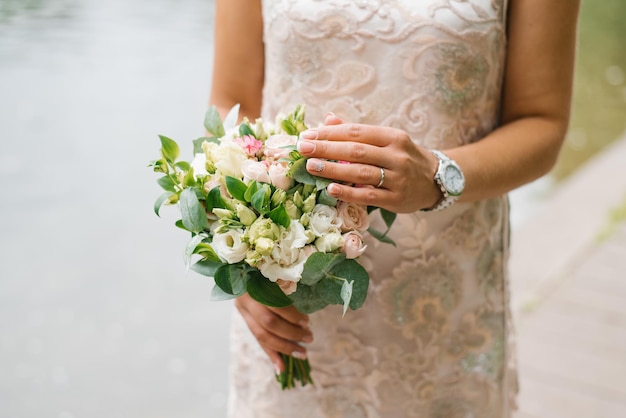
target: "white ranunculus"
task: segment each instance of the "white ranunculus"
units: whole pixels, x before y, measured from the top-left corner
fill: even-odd
[[[248,183],[253,180],[266,183],[270,183],[270,177],[268,174],[268,170],[266,165],[262,162],[248,159],[241,163],[241,171],[243,175],[244,182]]]
[[[244,259],[249,248],[247,244],[242,239],[243,235],[243,231],[239,230],[229,230],[223,233],[216,233],[213,237],[211,245],[220,258],[230,264],[238,263]]]
[[[338,231],[341,226],[342,222],[341,218],[338,217],[336,209],[327,205],[317,204],[310,213],[309,224],[309,228],[319,237],[329,233]]]

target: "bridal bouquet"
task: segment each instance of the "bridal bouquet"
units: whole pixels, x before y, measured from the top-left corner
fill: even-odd
[[[305,167],[306,159],[295,149],[299,134],[307,128],[304,122],[304,108],[298,105],[290,115],[279,116],[273,124],[260,119],[253,123],[246,119],[237,125],[239,107],[235,106],[222,122],[215,106],[208,110],[204,125],[210,136],[193,140],[195,158],[190,161],[179,160],[180,148],[174,140],[161,135],[161,158],[150,163],[154,171],[164,174],[157,182],[165,191],[155,202],[154,209],[157,216],[163,205],[178,205],[182,217],[175,225],[190,232],[191,238],[184,251],[185,264],[197,273],[214,278],[216,284],[211,294],[214,301],[234,298],[247,293],[260,303],[274,307],[294,306],[303,313],[312,313],[332,304],[342,305],[344,316],[348,308],[356,310],[365,302],[369,279],[367,272],[356,260],[366,249],[362,235],[368,231],[382,241],[391,242],[384,232],[371,230],[367,214],[376,208],[339,201],[325,192],[330,180],[308,174]],[[286,370],[276,377],[283,389],[294,387],[297,380],[303,385],[312,383],[309,362],[283,354]],[[382,216],[389,229],[396,215],[381,209]]]

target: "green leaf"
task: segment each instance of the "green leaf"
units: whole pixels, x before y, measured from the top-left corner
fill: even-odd
[[[397,214],[395,213],[382,208],[380,208],[381,215],[388,229],[392,226],[397,216]]]
[[[309,256],[304,265],[302,276],[300,283],[310,286],[318,282],[328,274],[334,266],[345,260],[345,254],[341,253],[334,254],[319,252],[315,252]]]
[[[252,196],[257,192],[259,188],[259,184],[254,180],[252,180],[248,185],[247,189],[244,195],[245,201],[247,202],[251,202]]]
[[[293,163],[289,170],[290,175],[298,182],[304,184],[312,185],[316,185],[316,177],[310,174],[306,169],[306,163],[307,159],[301,158]]]
[[[214,277],[217,270],[222,266],[227,265],[220,260],[214,261],[216,260],[200,260],[191,266],[191,270],[195,272],[204,276],[210,277]]]
[[[236,178],[229,176],[225,176],[225,180],[227,189],[231,195],[236,199],[242,202],[246,202],[245,195],[248,188],[244,182]]]
[[[191,261],[191,258],[196,248],[204,239],[208,237],[207,235],[203,234],[198,234],[194,236],[187,244],[184,251],[184,260],[186,268],[189,269]]]
[[[316,181],[316,189],[319,190],[325,190],[329,184],[331,184],[333,181],[329,179],[316,176],[314,176]]]
[[[338,204],[338,199],[334,197],[329,195],[326,189],[322,189],[317,198],[317,203],[329,206],[334,207]]]
[[[161,152],[164,158],[169,162],[173,164],[178,157],[180,152],[178,144],[173,140],[165,136],[159,135],[162,147],[161,148]]]
[[[219,286],[215,285],[212,290],[211,292],[210,301],[216,301],[214,302],[229,300],[233,299],[238,297],[238,296],[226,293]]]
[[[367,231],[375,238],[381,242],[390,244],[394,246],[396,246],[396,244],[392,239],[387,236],[387,232],[383,233],[377,230],[372,227],[369,227]]]
[[[204,126],[206,130],[214,136],[219,138],[225,136],[225,131],[218,111],[215,106],[211,106],[207,111],[205,115]]]
[[[201,256],[203,260],[220,261],[219,257],[213,249],[211,245],[205,242],[201,242],[201,243],[197,245],[193,253]]]
[[[201,145],[205,142],[212,142],[218,144],[220,143],[219,139],[215,137],[201,137],[192,141],[193,145],[193,150],[194,154],[197,154],[205,152],[204,151]]]
[[[223,122],[223,128],[225,131],[229,131],[236,127],[238,119],[239,119],[239,114],[240,104],[235,104],[229,111]],[[224,134],[218,136],[222,137]]]
[[[222,198],[220,188],[219,186],[214,187],[216,188],[211,189],[207,196],[206,203],[206,207],[207,211],[212,212],[214,208],[219,208],[223,209],[227,207],[226,204]]]
[[[186,231],[189,232],[190,232],[183,224],[183,223],[182,219],[180,219],[176,221],[175,224],[176,227]]]
[[[255,133],[247,122],[244,122],[240,124],[239,129],[239,133],[242,137],[247,135],[250,136],[256,137]]]
[[[367,295],[369,283],[369,276],[366,270],[356,261],[352,259],[346,259],[332,268],[331,273],[332,275],[343,278],[349,281],[353,281],[352,290],[352,296],[348,306],[352,309],[355,310],[361,307],[365,301]]]
[[[291,220],[282,202],[278,207],[269,212],[268,216],[273,222],[286,228],[288,228],[290,224]]]
[[[324,308],[329,304],[325,299],[321,297],[317,289],[317,286],[308,286],[299,281],[296,292],[292,293],[289,297],[293,302],[293,304],[301,313],[308,314],[316,312]]]
[[[343,304],[343,301],[341,297],[341,288],[343,281],[334,279],[328,277],[324,277],[321,281],[318,282],[316,286],[319,293],[321,297],[323,297],[326,302],[330,304]]]
[[[349,304],[351,300],[353,288],[354,280],[350,281],[345,280],[342,285],[340,294],[341,298],[343,301],[343,308],[342,315],[345,316],[345,314],[349,306]]]
[[[292,304],[292,300],[284,294],[284,293],[277,284],[262,276],[260,272],[256,270],[249,272],[249,278],[246,285],[246,289],[251,297],[260,303],[272,307],[285,307]]]
[[[270,189],[268,185],[262,185],[256,193],[252,196],[251,203],[254,209],[258,212],[263,215],[267,214],[270,210]]]
[[[195,177],[193,168],[189,168],[189,171],[187,171],[183,179],[183,185],[186,187],[192,187],[196,185],[196,179]]]
[[[157,180],[157,183],[165,190],[171,192],[175,192],[176,190],[176,184],[172,178],[167,175],[165,175]]]
[[[160,217],[159,211],[162,206],[174,193],[173,193],[169,191],[160,195],[156,200],[154,204],[154,211],[156,215]]]
[[[175,166],[179,168],[184,171],[189,171],[191,168],[190,164],[188,162],[184,161],[179,161],[175,163]]]
[[[204,208],[200,203],[196,195],[196,192],[191,188],[186,188],[181,194],[179,203],[183,222],[183,225],[189,230],[193,232],[198,233],[208,228],[208,219]]]
[[[246,267],[242,264],[223,264],[215,273],[214,277],[216,284],[225,292],[237,296],[244,294],[246,290],[247,272]]]

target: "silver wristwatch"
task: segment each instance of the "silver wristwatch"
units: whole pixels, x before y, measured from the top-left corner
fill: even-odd
[[[464,189],[465,183],[465,178],[460,168],[457,163],[442,152],[437,150],[430,150],[438,158],[439,162],[434,178],[434,181],[442,192],[443,196],[432,208],[423,209],[423,211],[436,211],[444,209],[448,207],[460,197]]]

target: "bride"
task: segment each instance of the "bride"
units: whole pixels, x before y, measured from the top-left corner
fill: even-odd
[[[232,329],[232,358],[229,415],[233,417],[393,417],[508,418],[515,406],[516,378],[507,278],[508,236],[508,192],[549,172],[556,160],[568,126],[579,0],[216,0],[214,69],[210,101],[224,114],[238,102],[243,116],[270,119],[300,103],[306,105],[308,125],[314,127],[300,136],[299,151],[309,158],[307,170],[335,181],[326,190],[341,200],[383,207],[400,214],[390,233],[398,247],[372,242],[360,261],[370,271],[371,287],[364,307],[341,318],[340,311],[329,308],[308,317],[291,308],[276,309],[263,306],[245,296],[236,300]],[[284,369],[279,352],[310,359],[315,385],[282,392],[272,375]]]

